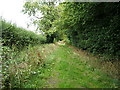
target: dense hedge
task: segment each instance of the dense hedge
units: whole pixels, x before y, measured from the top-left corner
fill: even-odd
[[[38,35],[31,31],[28,31],[22,28],[16,27],[16,26],[9,23],[4,20],[1,20],[2,24],[2,33],[3,45],[6,46],[12,47],[13,46],[20,48],[21,47],[31,45],[40,44],[45,42],[45,37],[41,35]]]
[[[67,34],[72,44],[76,46],[85,50],[87,50],[94,53],[105,54],[105,55],[116,56],[119,58],[120,54],[120,17],[120,3],[73,3],[67,2],[69,3],[65,3],[61,4],[64,6],[64,13],[62,18],[64,21],[64,23],[63,26],[65,30],[66,28]]]

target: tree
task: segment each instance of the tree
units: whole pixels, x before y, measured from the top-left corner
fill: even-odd
[[[24,13],[29,15],[32,19],[33,24],[37,25],[39,27],[36,29],[41,30],[44,32],[45,32],[45,34],[47,38],[47,42],[52,42],[55,40],[53,39],[57,37],[56,34],[57,33],[56,30],[51,26],[53,26],[53,22],[58,18],[58,9],[56,5],[55,6],[55,2],[41,2],[43,1],[37,2],[29,2],[31,1],[25,3],[23,11]],[[40,12],[42,15],[42,17],[39,17]]]

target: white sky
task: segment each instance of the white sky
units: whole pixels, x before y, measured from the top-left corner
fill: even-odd
[[[31,22],[30,21],[30,17],[29,19],[28,16],[22,13],[23,6],[26,0],[0,0],[0,16],[1,16],[6,20],[16,24],[17,26],[22,27],[28,30],[35,31],[36,27],[34,26],[30,26],[32,27],[27,28],[27,23]]]

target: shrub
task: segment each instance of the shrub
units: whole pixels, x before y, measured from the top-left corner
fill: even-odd
[[[28,31],[22,28],[20,28],[7,22],[3,20],[1,20],[2,24],[2,33],[3,45],[5,46],[9,46],[10,47],[14,46],[18,48],[23,48],[25,46],[39,44],[45,43],[46,38],[44,38],[46,37],[42,35],[38,35],[31,31]]]

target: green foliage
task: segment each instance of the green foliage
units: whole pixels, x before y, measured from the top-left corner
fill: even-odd
[[[58,44],[52,44],[40,46],[29,47],[20,52],[15,52],[12,48],[12,50],[8,47],[3,47],[3,50],[5,54],[1,55],[4,56],[3,61],[3,75],[4,81],[3,79],[3,84],[5,87],[6,88],[44,88],[48,87],[49,88],[53,87],[60,88],[79,88],[83,87],[88,88],[117,88],[119,83],[117,79],[113,79],[111,78],[106,74],[100,70],[96,68],[93,67],[93,64],[89,64],[89,62],[90,60],[94,62],[93,58],[89,58],[85,55],[80,55],[83,53],[76,52],[72,47],[71,49],[68,45],[62,44],[62,42]]]
[[[72,45],[76,46],[83,49],[83,50],[87,50],[93,53],[104,54],[118,58],[119,58],[120,54],[119,50],[120,44],[119,45],[120,39],[120,33],[119,29],[120,27],[119,23],[120,23],[119,19],[120,12],[119,7],[120,9],[120,4],[118,3],[88,3],[70,2],[66,2],[61,4],[62,8],[63,7],[62,17],[60,21],[63,24],[61,25],[60,25],[63,30],[66,30],[66,34],[67,34],[69,39],[70,39]]]
[[[1,20],[2,24],[2,33],[3,45],[5,46],[9,46],[10,47],[14,46],[18,48],[24,48],[22,47],[32,45],[44,43],[45,41],[45,36],[39,35],[36,34],[31,31],[28,31],[24,29],[16,27],[16,26],[6,22],[7,21]]]
[[[29,79],[35,75],[40,73],[40,68],[42,68],[43,62],[43,60],[41,56],[41,52],[38,50],[38,46],[30,47],[32,46],[26,47],[28,48],[21,51],[14,51],[14,49],[10,49],[9,47],[3,46],[2,49],[3,50],[2,57],[3,57],[2,60],[2,64],[3,72],[2,70],[3,78],[3,88],[20,88],[24,87],[24,85]]]
[[[49,59],[49,53],[50,55],[52,50],[53,52],[53,47],[50,47],[52,46],[45,44],[47,45],[42,44],[44,45],[29,46],[20,51],[17,51],[13,49],[8,48],[10,47],[4,46],[2,48],[2,64],[3,84],[3,88],[38,88],[42,87],[42,85],[47,75],[46,74],[44,75],[45,72],[48,73],[50,68],[49,68],[52,64],[50,63],[54,62],[51,60],[50,62],[50,60],[46,62],[45,58],[47,55]]]
[[[58,40],[61,39],[59,31],[60,30],[56,30],[56,26],[54,22],[57,21],[58,17],[59,19],[59,14],[58,14],[60,10],[59,9],[58,7],[57,9],[57,5],[56,7],[54,2],[41,2],[43,1],[39,2],[31,2],[29,1],[25,3],[24,6],[23,12],[28,15],[31,16],[32,20],[34,18],[36,18],[32,21],[34,25],[35,24],[39,27],[36,29],[41,30],[44,32],[45,32],[45,34],[47,38],[47,42],[49,43],[53,43],[54,39]],[[41,16],[37,15],[40,13],[41,13]]]
[[[47,38],[47,42],[52,42],[55,40],[61,40],[66,38],[65,36],[67,35],[72,45],[76,46],[83,49],[83,50],[87,50],[93,53],[108,55],[112,57],[114,56],[117,58],[119,58],[120,54],[119,49],[120,45],[118,44],[120,41],[120,34],[119,30],[120,26],[119,27],[120,20],[119,22],[120,4],[118,3],[87,3],[73,2],[69,2],[59,3],[59,5],[57,7],[54,2],[26,2],[26,3],[24,6],[24,13],[26,13],[30,16],[33,16],[37,18],[37,19],[32,22],[35,23],[38,25],[38,29],[39,29],[45,32]],[[43,16],[38,18],[36,14],[40,12],[41,12]]]
[[[120,58],[120,43],[119,45],[120,39],[120,30],[119,32],[120,24],[119,26],[120,20],[120,12],[119,7],[120,9],[120,3],[90,3],[68,2],[60,3],[57,7],[54,2],[26,2],[24,6],[23,12],[31,16],[34,25],[35,23],[38,27],[37,30],[41,30],[46,33],[44,36],[38,35],[30,31],[26,31],[25,29],[20,28],[5,21],[0,19],[1,23],[0,29],[2,27],[2,39],[3,47],[2,45],[3,69],[3,82],[4,86],[9,88],[30,87],[47,87],[41,84],[47,83],[46,79],[51,76],[56,76],[53,78],[59,81],[55,85],[61,88],[72,87],[78,88],[83,87],[91,88],[109,87],[114,88],[112,87],[117,87],[118,80],[109,78],[107,75],[97,69],[90,66],[86,61],[87,58],[82,57],[82,55],[78,56],[77,53],[72,50],[72,48],[68,48],[68,46],[63,43],[59,43],[59,47],[54,45],[50,48],[48,44],[47,49],[44,45],[42,48],[36,47],[34,48],[30,46],[41,44],[46,42],[51,43],[64,39],[68,43],[70,43],[75,46],[83,49],[93,53],[108,55],[118,59]],[[21,51],[21,49],[26,46],[27,46],[25,50]],[[38,13],[42,13],[42,17],[39,17]],[[55,48],[57,48],[55,52],[51,53]],[[55,71],[51,74],[53,67]],[[18,49],[20,50],[16,50],[16,46]],[[60,73],[57,77],[56,75]],[[57,71],[58,73],[54,72]]]

